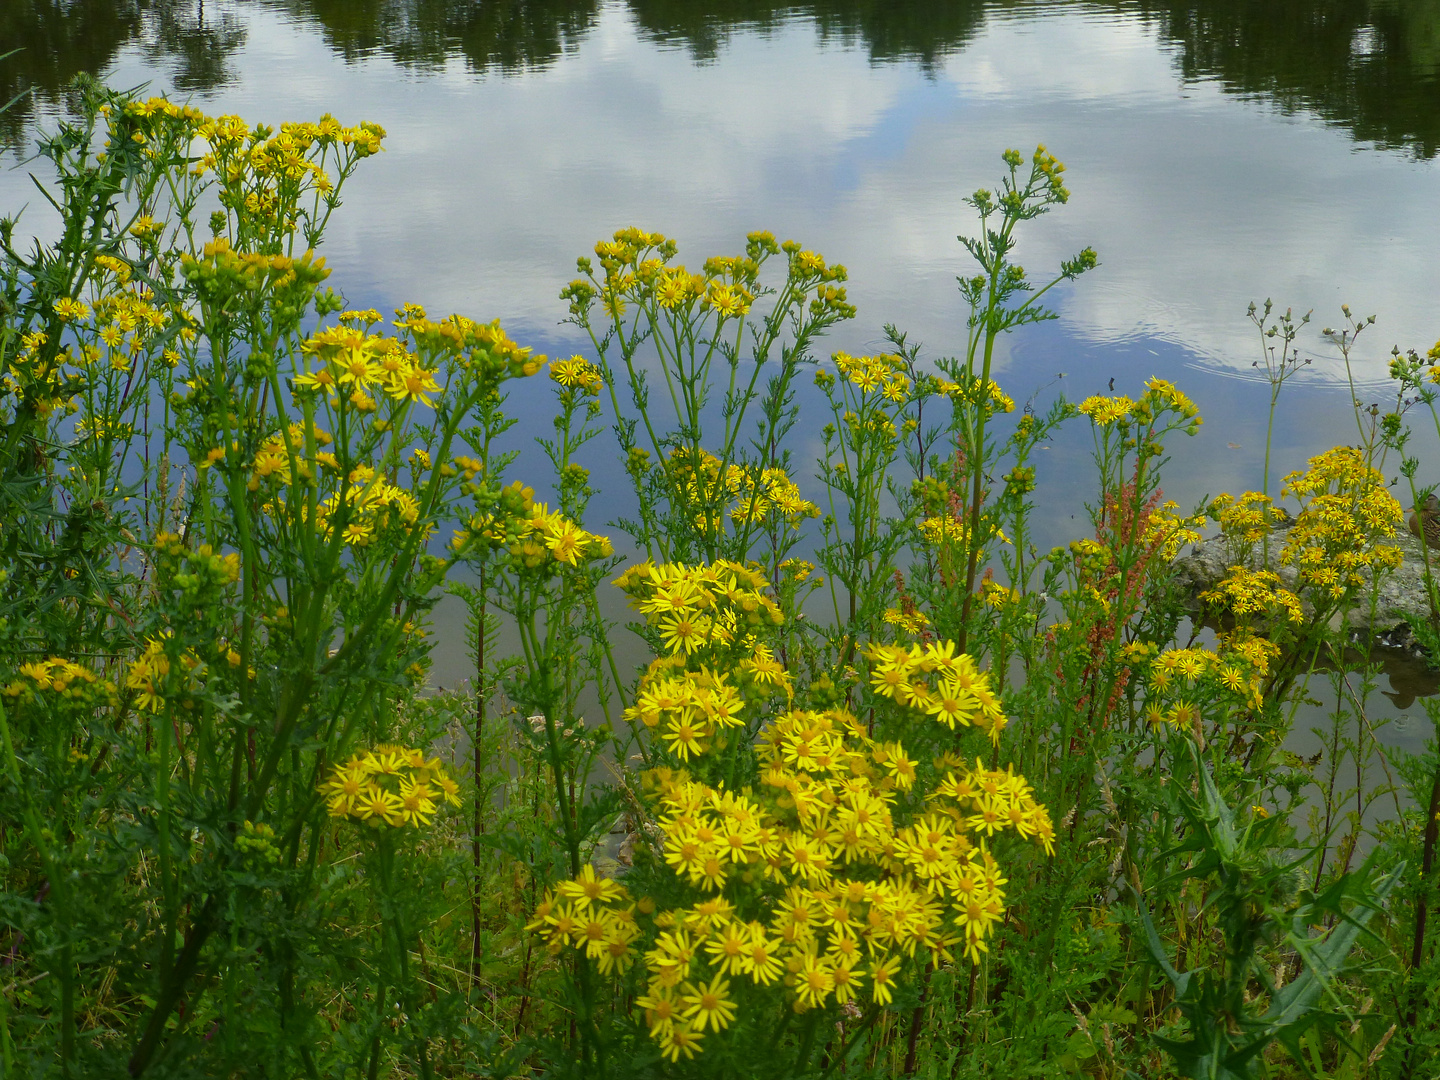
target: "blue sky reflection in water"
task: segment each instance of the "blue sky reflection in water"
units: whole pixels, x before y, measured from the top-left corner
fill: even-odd
[[[525,25],[489,31],[463,19],[483,4],[292,1],[194,4],[108,5],[109,46],[74,50],[113,83],[191,94],[204,109],[272,123],[333,112],[347,123],[369,118],[388,128],[387,152],[354,177],[325,246],[336,284],[353,303],[388,308],[407,300],[503,322],[514,337],[552,354],[586,351],[555,295],[596,239],[630,223],[674,235],[686,262],[741,249],[746,231],[765,227],[847,265],[859,318],[830,336],[828,348],[872,350],[891,321],[939,356],[962,346],[965,321],[953,277],[969,270],[954,235],[973,226],[961,197],[997,179],[1001,149],[1045,143],[1067,164],[1072,203],[1027,229],[1018,254],[1037,276],[1088,243],[1103,265],[1053,298],[1061,319],[1012,337],[999,376],[1018,401],[1062,371],[1064,392],[1133,391],[1151,373],[1173,379],[1197,400],[1207,421],[1198,438],[1176,442],[1166,492],[1187,504],[1208,492],[1259,486],[1266,399],[1251,370],[1259,345],[1244,309],[1264,297],[1316,315],[1300,345],[1315,363],[1285,390],[1275,448],[1278,474],[1353,432],[1341,367],[1318,329],[1339,322],[1339,304],[1380,317],[1358,348],[1360,376],[1382,381],[1390,346],[1428,348],[1440,334],[1440,170],[1432,156],[1440,137],[1435,76],[1434,4],[1419,0],[1370,16],[1363,5],[1295,5],[1287,56],[1262,55],[1275,69],[1227,54],[1250,28],[1241,4],[902,4],[887,15],[836,2],[789,10],[755,2],[707,21],[660,2],[512,4]],[[1078,427],[1040,462],[1047,544],[1068,539],[1082,517],[1085,441]],[[0,173],[0,207],[29,206],[23,225],[40,232],[50,225],[23,172]],[[42,41],[27,41],[39,94],[28,115],[42,125],[60,106]],[[1386,49],[1406,57],[1409,74],[1366,77],[1368,56]],[[1432,435],[1421,481],[1440,481]],[[934,38],[913,47],[907,16]],[[546,411],[516,431],[547,432]],[[22,2],[0,21],[24,19]]]

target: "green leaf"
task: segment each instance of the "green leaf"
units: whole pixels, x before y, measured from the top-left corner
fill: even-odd
[[[1278,1033],[1299,1022],[1314,1006],[1324,988],[1341,970],[1346,957],[1365,929],[1367,923],[1401,878],[1405,867],[1403,863],[1370,889],[1370,897],[1359,912],[1343,916],[1343,920],[1319,946],[1312,948],[1291,938],[1292,942],[1307,960],[1305,970],[1293,981],[1274,995],[1271,1007],[1261,1019]]]
[[[1137,909],[1145,934],[1145,944],[1152,958],[1165,974],[1175,989],[1177,996],[1184,996],[1190,984],[1191,973],[1180,974],[1170,961],[1142,898],[1137,894]]]

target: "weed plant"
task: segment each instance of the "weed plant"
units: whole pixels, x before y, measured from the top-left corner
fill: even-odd
[[[1377,738],[1368,633],[1352,636],[1401,558],[1392,541],[1403,514],[1384,469],[1397,468],[1423,534],[1434,516],[1408,425],[1427,410],[1440,437],[1440,350],[1393,354],[1394,406],[1355,406],[1358,443],[1318,454],[1271,495],[1269,449],[1259,488],[1183,509],[1161,487],[1169,447],[1199,429],[1198,410],[1172,382],[1020,412],[995,376],[999,339],[1054,314],[1041,301],[1098,264],[1089,248],[1034,282],[1014,259],[1023,230],[1070,198],[1056,158],[1006,151],[998,187],[973,194],[967,336],[956,356],[931,359],[897,327],[876,356],[819,352],[826,331],[854,317],[843,266],[764,231],[689,270],[674,239],[630,227],[597,244],[560,295],[590,354],[547,362],[491,323],[405,304],[392,315],[348,308],[316,250],[353,174],[382,147],[383,130],[323,119],[271,128],[83,85],[81,114],[41,142],[58,239],[26,246],[12,218],[0,225],[0,1076],[1147,1077],[1433,1077],[1440,1054],[1436,944],[1440,746],[1405,756]],[[1033,545],[1038,450],[1065,424],[1089,428],[1095,460],[1086,534],[1046,553]],[[427,693],[427,617],[444,586],[467,603],[474,678],[462,691]],[[552,476],[520,476],[506,384],[546,372],[554,391],[554,433],[539,440]],[[1173,561],[1213,527],[1230,571],[1196,597],[1180,593]],[[1305,322],[1256,320],[1275,412]],[[609,451],[624,464],[632,510],[599,521],[587,461]],[[1336,703],[1311,760],[1286,749],[1301,703],[1327,678]],[[824,399],[818,461],[796,459],[801,380]],[[1432,619],[1411,629],[1433,651],[1440,636],[1433,558],[1422,544]],[[627,629],[606,618],[600,595],[618,586],[635,616]],[[616,643],[632,633],[647,655],[635,670]],[[1334,339],[1348,367],[1360,320]]]

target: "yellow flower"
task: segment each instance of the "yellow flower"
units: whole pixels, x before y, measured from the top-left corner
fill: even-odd
[[[1221,665],[1219,673],[1220,680],[1227,690],[1238,693],[1245,691],[1246,683],[1243,673],[1237,668],[1229,664]]]
[[[660,986],[653,986],[647,994],[636,999],[636,1005],[645,1010],[651,1038],[662,1038],[670,1033],[679,1014],[680,1004],[671,989]]]
[[[704,724],[683,718],[675,720],[664,733],[663,738],[673,752],[683,761],[702,752],[704,748],[703,740],[708,731]]]
[[[568,521],[561,524],[546,536],[545,543],[553,556],[559,562],[574,565],[578,563],[588,547],[587,534],[577,526]]]
[[[735,1008],[733,1001],[729,998],[729,984],[721,974],[716,974],[708,984],[686,985],[683,1000],[685,1019],[693,1023],[697,1031],[704,1031],[707,1026],[718,1032],[728,1026],[734,1018]]]
[[[550,378],[561,386],[568,388],[578,388],[593,392],[598,390],[602,384],[601,370],[578,355],[567,360],[555,360],[550,363]]]
[[[834,962],[831,973],[834,986],[833,991],[836,1002],[842,1005],[853,999],[861,981],[862,974],[851,961],[842,962]]]
[[[752,924],[749,929],[750,935],[746,949],[745,970],[757,985],[772,985],[785,970],[779,958],[780,944],[767,938],[763,928],[758,924]]]
[[[884,766],[894,778],[897,788],[908,789],[913,785],[916,775],[915,770],[916,762],[907,758],[899,744],[893,744]]]
[[[336,769],[330,781],[322,787],[322,792],[327,795],[330,816],[340,817],[349,815],[353,812],[357,802],[365,791],[367,776],[364,771],[352,765]]]
[[[973,963],[979,963],[979,952],[989,951],[985,940],[994,924],[999,921],[1001,914],[1000,904],[992,899],[981,899],[977,894],[961,906],[955,920],[956,925],[964,932],[965,938],[966,954]]]
[[[658,627],[663,642],[672,654],[682,652],[690,656],[701,647],[709,627],[709,621],[703,617],[682,614],[662,619]]]
[[[712,957],[718,972],[723,975],[737,975],[747,973],[750,966],[747,955],[749,937],[746,927],[741,923],[729,922],[720,929],[719,934],[706,942],[706,950]]]
[[[347,350],[341,355],[335,358],[334,362],[339,372],[338,383],[342,385],[351,385],[361,387],[372,385],[378,381],[381,371],[366,349],[366,343],[361,343]]]
[[[336,384],[333,374],[327,369],[323,368],[312,373],[308,373],[298,376],[292,380],[295,387],[305,389],[328,389]]]
[[[943,681],[934,699],[928,704],[927,711],[952,729],[958,725],[969,726],[974,718],[979,704],[974,695],[958,688],[953,684]]]
[[[1201,716],[1199,708],[1191,702],[1182,701],[1175,704],[1172,708],[1168,718],[1169,723],[1178,730],[1189,732],[1200,722]]]
[[[404,402],[417,402],[428,407],[433,403],[428,395],[440,392],[441,388],[434,378],[435,372],[418,367],[407,367],[395,373],[387,382],[385,386],[386,392],[394,399]]]
[[[822,883],[829,879],[829,868],[833,855],[827,844],[810,837],[796,835],[791,838],[788,847],[788,860],[790,871],[797,877],[806,881]]]
[[[869,970],[872,988],[872,997],[876,1004],[883,1006],[891,1003],[896,977],[902,962],[900,956],[879,956],[873,961]]]
[[[377,785],[371,784],[361,794],[354,804],[354,814],[364,820],[379,819],[392,826],[398,827],[404,823],[401,800],[394,794],[384,790]]]
[[[406,824],[428,825],[436,810],[436,806],[427,783],[403,779],[400,782],[399,800],[401,817]]]
[[[827,962],[813,953],[808,953],[802,957],[799,969],[795,975],[795,987],[800,1003],[808,1007],[821,1007],[835,987],[833,970]]]
[[[663,1056],[673,1062],[677,1062],[682,1054],[688,1059],[692,1058],[699,1049],[703,1037],[701,1032],[694,1030],[684,1023],[673,1025],[658,1036]]]
[[[581,868],[580,876],[557,886],[556,892],[561,896],[574,901],[577,909],[583,910],[592,904],[606,904],[625,897],[625,889],[614,881],[598,877],[592,865],[587,864]]]
[[[910,681],[910,668],[906,659],[898,659],[889,661],[871,669],[871,687],[877,693],[893,700],[899,700]]]
[[[750,293],[741,286],[712,283],[705,297],[705,304],[714,310],[722,317],[737,317],[748,313],[753,299]]]
[[[768,647],[761,645],[756,648],[752,657],[741,662],[741,669],[749,674],[759,686],[781,686],[787,681],[787,675],[784,667],[776,659]]]

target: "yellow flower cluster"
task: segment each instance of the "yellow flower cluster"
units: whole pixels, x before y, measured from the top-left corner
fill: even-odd
[[[272,517],[295,513],[310,514],[309,488],[320,487],[311,528],[327,538],[340,528],[345,544],[364,548],[394,524],[417,528],[423,508],[417,495],[393,482],[398,478],[352,461],[373,452],[369,444],[389,431],[399,438],[411,405],[432,406],[432,396],[445,392],[436,375],[466,368],[485,382],[535,374],[545,360],[511,340],[497,322],[482,324],[457,315],[440,321],[429,319],[419,305],[409,304],[396,311],[394,336],[372,330],[383,318],[374,310],[343,312],[335,325],[315,331],[301,345],[301,353],[314,359],[318,365],[292,379],[297,392],[323,391],[325,407],[367,414],[379,410],[372,389],[391,405],[385,417],[360,426],[332,414],[340,429],[364,432],[359,444],[331,450],[332,436],[320,427],[292,423],[263,439],[247,469],[249,490],[273,489],[263,509]],[[517,545],[516,557],[527,565],[538,565],[547,551],[558,551],[560,561],[572,562],[605,546],[542,510],[531,522],[505,539]],[[481,471],[481,463],[462,456],[440,464],[439,474],[448,480],[464,475],[467,484]],[[200,470],[241,462],[238,444],[208,450],[196,463]],[[407,457],[416,483],[433,468],[429,451],[417,446]],[[307,497],[288,503],[276,489],[298,483],[307,490]],[[470,535],[456,542],[458,551]]]
[[[992,579],[983,583],[982,588],[982,595],[984,603],[989,607],[995,610],[1002,610],[1009,605],[1018,604],[1023,600],[1024,596],[1020,591],[1004,585]]]
[[[68,392],[63,365],[74,360],[69,354],[47,360],[48,335],[43,331],[37,330],[21,335],[18,348],[0,375],[0,399],[13,396],[16,400],[16,408],[22,402],[29,403],[41,417],[57,411],[70,411],[73,407],[73,395]]]
[[[1183,546],[1198,542],[1201,538],[1201,529],[1205,527],[1206,520],[1203,514],[1185,515],[1178,513],[1178,504],[1172,500],[1168,500],[1160,506],[1150,511],[1146,517],[1140,540],[1142,549],[1156,553],[1159,558],[1167,562],[1174,560]]]
[[[1302,622],[1304,618],[1301,601],[1295,593],[1284,587],[1278,575],[1272,571],[1249,569],[1243,566],[1231,566],[1224,579],[1213,588],[1200,594],[1201,602],[1213,604],[1243,622],[1248,616],[1261,615],[1271,620],[1282,619],[1294,624]]]
[[[1262,492],[1246,491],[1237,499],[1226,492],[1212,501],[1207,509],[1208,514],[1217,520],[1223,533],[1228,537],[1251,544],[1259,542],[1272,528],[1283,520],[1282,512]]]
[[[1153,644],[1135,642],[1122,647],[1121,654],[1126,663],[1139,670],[1146,689],[1144,716],[1153,729],[1167,726],[1175,730],[1189,732],[1197,730],[1201,719],[1199,702],[1222,703],[1228,700],[1252,709],[1260,709],[1262,682],[1280,649],[1267,639],[1251,636],[1225,636],[1220,654],[1200,647],[1159,651]]]
[[[377,404],[367,391],[376,387],[400,406],[415,403],[432,407],[432,397],[445,391],[436,379],[439,369],[425,365],[417,350],[457,360],[464,366],[482,365],[494,375],[530,376],[538,372],[546,360],[510,339],[497,321],[485,325],[457,314],[440,321],[429,319],[419,305],[407,304],[392,322],[410,341],[370,332],[366,325],[380,321],[377,311],[345,312],[337,325],[313,332],[302,344],[301,351],[319,360],[322,365],[293,379],[296,389],[326,391],[332,406],[339,404],[338,394],[345,392],[349,402],[362,412],[376,411]]]
[[[909,634],[918,636],[929,627],[929,619],[924,613],[916,609],[905,610],[899,609],[887,609],[882,616],[882,620],[888,625],[894,626]]]
[[[942,378],[935,379],[935,387],[938,392],[948,397],[957,405],[982,406],[990,413],[1011,413],[1015,407],[1013,399],[1003,391],[997,383],[976,376],[971,379],[956,383]]]
[[[918,528],[924,541],[934,547],[945,545],[964,549],[968,546],[969,534],[968,524],[951,514],[943,514],[924,518],[919,523]],[[992,538],[1007,544],[1012,542],[1002,529],[995,528]],[[982,535],[991,524],[986,515],[982,514]]]
[[[705,262],[702,274],[693,274],[682,265],[670,265],[678,250],[676,243],[662,234],[631,227],[616,231],[611,240],[598,242],[593,249],[604,274],[597,280],[591,260],[585,256],[576,261],[583,276],[571,282],[560,294],[569,303],[572,317],[584,317],[597,298],[610,319],[622,319],[631,303],[652,311],[658,308],[676,318],[689,319],[697,302],[704,309],[715,313],[719,321],[745,316],[761,291],[758,282],[761,264],[766,258],[783,250],[788,255],[790,278],[800,289],[816,288],[811,311],[835,312],[851,318],[855,310],[845,302],[845,290],[826,284],[846,280],[845,267],[828,265],[823,257],[790,241],[778,245],[770,232],[748,233],[745,256],[714,257]]]
[[[429,825],[441,801],[460,806],[459,787],[449,776],[438,756],[427,759],[422,750],[386,744],[353,755],[345,764],[336,766],[319,790],[326,800],[329,815],[334,818],[346,818],[379,826]]]
[[[342,542],[357,547],[365,547],[373,541],[376,534],[395,524],[407,527],[415,525],[419,518],[419,503],[412,493],[389,482],[369,466],[359,465],[350,471],[343,486],[329,495],[317,506],[315,527],[318,534],[328,540],[332,537],[337,526],[342,527]],[[328,466],[330,462],[322,460],[320,464]]]
[[[156,122],[165,120],[178,121],[191,125],[204,125],[208,119],[197,107],[176,105],[163,96],[153,96],[145,101],[135,100],[126,102],[122,110],[124,115],[134,120]],[[239,122],[243,134],[244,126],[238,117],[226,117],[221,120]],[[107,105],[103,111],[106,116],[110,115],[110,109]]]
[[[126,371],[148,351],[155,336],[172,322],[172,313],[155,306],[153,293],[147,288],[143,288],[107,293],[96,298],[94,305],[94,330],[96,336],[107,352],[103,355],[97,346],[82,350],[79,358],[82,363],[94,362],[105,355],[114,370]],[[178,355],[172,350],[165,350],[166,366],[174,367],[178,362]]]
[[[648,1031],[671,1061],[700,1052],[705,1031],[724,1031],[736,1019],[735,982],[746,981],[760,992],[782,995],[797,1013],[862,999],[888,1005],[903,967],[931,957],[948,961],[955,946],[976,962],[1004,913],[1004,876],[989,844],[1007,830],[1049,852],[1054,826],[1022,776],[948,758],[938,764],[949,771],[921,809],[900,821],[896,792],[911,786],[914,766],[900,745],[875,743],[849,712],[794,710],[775,718],[759,741],[760,788],[736,792],[694,781],[686,773],[655,769],[646,778],[664,847],[656,870],[693,901],[657,913],[652,897],[633,902],[624,886],[598,878],[590,867],[546,896],[529,927],[545,937],[551,951],[574,948],[597,960],[603,971],[628,969],[642,945],[648,992],[635,1003],[645,1010]]]
[[[1144,426],[1153,425],[1165,412],[1176,414],[1175,426],[1185,425],[1192,435],[1203,422],[1197,408],[1186,395],[1167,380],[1152,378],[1146,382],[1146,392],[1136,401],[1125,395],[1109,397],[1095,395],[1085,399],[1077,408],[1080,413],[1089,417],[1098,427],[1107,427],[1113,424],[1124,426],[1132,423]]]
[[[43,329],[20,336],[19,348],[11,356],[0,379],[0,399],[10,396],[26,401],[43,417],[55,412],[72,413],[78,409],[77,396],[101,371],[128,372],[153,349],[157,334],[170,324],[174,314],[153,304],[154,294],[147,288],[127,288],[131,268],[126,263],[109,255],[96,256],[92,303],[69,297],[55,301],[53,306],[65,333],[65,341],[56,343]],[[133,429],[88,414],[80,420],[80,434],[127,439]],[[172,348],[160,350],[165,365],[174,367],[180,357]]]
[[[290,424],[287,431],[270,436],[260,446],[252,463],[248,487],[253,491],[267,483],[292,484],[291,460],[295,459],[301,477],[308,481],[315,477],[317,466],[326,484],[334,489],[317,504],[314,525],[317,534],[328,540],[341,525],[343,543],[364,548],[374,541],[376,534],[396,524],[411,528],[419,521],[420,504],[412,493],[392,483],[368,465],[357,465],[342,476],[341,464],[333,452],[318,450],[311,458],[305,455],[304,432],[299,424]],[[278,496],[261,506],[272,517],[287,512],[284,500]],[[225,460],[225,450],[216,448],[199,465],[203,469]],[[331,436],[317,427],[313,433],[317,446],[330,445]]]
[[[744,656],[755,653],[756,636],[762,629],[780,625],[784,617],[775,602],[766,594],[767,581],[757,569],[725,559],[706,566],[642,563],[629,567],[614,583],[629,596],[630,606],[644,615],[648,624],[657,630],[666,654],[705,658],[732,651]]]
[[[897,404],[903,402],[910,392],[911,384],[901,357],[893,354],[855,357],[843,352],[836,352],[831,358],[840,374],[863,393],[879,392],[885,399]]]
[[[580,389],[592,394],[597,394],[603,384],[603,377],[600,369],[577,354],[566,360],[557,360],[551,361],[549,370],[550,378],[559,385],[568,389]]]
[[[1404,515],[1401,506],[1389,492],[1381,472],[1367,464],[1358,448],[1337,447],[1310,459],[1307,471],[1288,474],[1283,492],[1305,502],[1279,556],[1283,564],[1297,567],[1301,588],[1312,588],[1332,599],[1339,599],[1349,589],[1362,587],[1372,572],[1398,567],[1404,558],[1397,547],[1379,541],[1392,537]]]
[[[157,714],[166,704],[167,688],[174,697],[174,689],[168,686],[172,669],[171,659],[167,652],[167,643],[172,636],[169,630],[147,640],[146,648],[127,669],[124,679],[124,688],[134,693],[135,708]],[[180,689],[182,693],[190,690],[189,675],[202,664],[193,651],[186,649],[180,655],[180,664],[186,678]]]
[[[1111,397],[1092,395],[1084,400],[1078,407],[1080,413],[1089,417],[1098,426],[1105,427],[1117,422],[1129,420],[1134,403],[1128,396],[1122,395]]]
[[[391,324],[408,334],[418,348],[455,357],[465,366],[485,366],[497,374],[503,371],[513,376],[531,376],[539,372],[546,362],[545,355],[535,355],[530,347],[520,345],[508,336],[497,319],[485,324],[456,313],[442,320],[430,319],[419,304],[406,303]]]
[[[602,972],[625,971],[634,963],[631,944],[640,934],[635,915],[635,905],[618,906],[629,900],[628,891],[616,882],[598,876],[588,863],[575,879],[563,882],[544,897],[526,928],[530,932],[541,931],[547,938],[547,946],[553,955],[569,944],[581,950],[590,958],[598,961]]]
[[[1032,155],[1032,164],[1045,178],[1053,198],[1061,203],[1068,201],[1070,193],[1063,183],[1062,176],[1066,166],[1048,151],[1044,144],[1038,144]],[[1006,150],[1005,159],[1013,167],[1018,167],[1021,159],[1018,151]]]
[[[677,490],[678,502],[691,508],[695,527],[707,533],[721,532],[724,511],[723,506],[728,504],[728,515],[735,524],[742,527],[751,523],[775,520],[795,529],[805,520],[819,516],[819,507],[801,497],[798,487],[781,468],[764,468],[757,478],[751,470],[734,462],[722,468],[720,460],[707,451],[699,451],[698,468],[695,452],[678,447],[670,453],[667,471],[671,482]]]
[[[732,466],[727,472],[726,486],[735,501],[730,513],[732,519],[738,526],[775,517],[792,529],[798,528],[804,520],[820,517],[819,507],[802,497],[798,487],[781,468],[766,468],[761,473],[757,482],[750,471]]]
[[[894,645],[872,644],[865,653],[870,666],[870,685],[877,694],[924,713],[953,730],[958,726],[975,726],[987,732],[996,743],[1007,721],[998,698],[991,688],[988,674],[979,670],[969,655],[956,652],[954,642],[944,641],[912,645],[909,649]]]
[[[1202,648],[1180,648],[1161,651],[1151,663],[1151,685],[1159,689],[1167,689],[1178,680],[1188,685],[1209,671],[1218,661],[1218,656],[1209,650]]]
[[[927,517],[920,522],[918,528],[925,541],[934,547],[944,544],[966,546],[969,531],[966,523],[951,515]]]
[[[656,660],[642,677],[633,704],[625,709],[624,718],[633,724],[639,722],[656,734],[679,761],[686,762],[706,751],[709,740],[722,729],[742,726],[745,701],[740,689],[722,672],[708,669],[689,673],[674,659]],[[748,675],[753,685],[789,689],[788,675],[763,645],[742,666],[742,677]]]
[[[189,106],[178,106],[161,97],[127,103],[123,110],[133,129],[131,140],[152,150],[155,143],[170,140],[179,151],[190,152],[190,140],[202,140],[209,148],[197,158],[191,171],[196,178],[212,173],[220,180],[220,205],[265,217],[290,210],[298,196],[309,191],[323,197],[336,187],[328,168],[332,166],[343,175],[359,159],[379,153],[385,132],[379,125],[367,122],[349,128],[327,114],[315,123],[285,123],[277,133],[261,125],[251,130],[241,117],[228,115],[212,118]],[[294,221],[287,218],[277,223],[293,232]]]
[[[585,561],[609,557],[614,552],[609,538],[590,533],[557,512],[550,512],[544,503],[532,503],[528,517],[518,520],[518,538],[510,547],[512,563],[517,569],[533,570],[544,568],[548,571],[556,564],[576,566]]]
[[[1190,399],[1171,382],[1158,378],[1152,378],[1146,382],[1147,393],[1142,400],[1149,404],[1155,414],[1163,409],[1174,412],[1184,419],[1201,423],[1197,408]]]
[[[360,327],[342,323],[315,332],[302,343],[302,352],[316,357],[325,362],[324,366],[296,377],[293,381],[296,389],[325,390],[333,394],[339,389],[347,390],[352,403],[362,412],[374,411],[378,407],[367,391],[376,386],[398,402],[417,402],[428,407],[433,404],[430,395],[441,393],[441,388],[435,379],[436,371],[425,368],[401,341],[381,335],[369,335]]]
[[[85,666],[57,656],[52,656],[47,659],[21,664],[16,671],[16,677],[3,689],[3,694],[14,705],[32,702],[40,694],[54,695],[55,699],[68,705],[89,708],[114,704],[118,698],[115,685]]]

